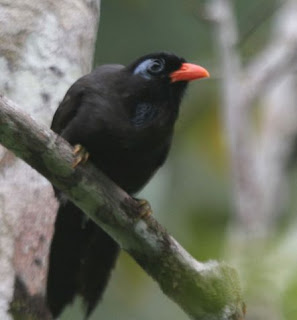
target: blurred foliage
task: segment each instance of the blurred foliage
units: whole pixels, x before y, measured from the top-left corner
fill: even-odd
[[[211,41],[210,36],[210,31],[205,24],[197,19],[192,13],[191,9],[188,5],[189,1],[170,0],[161,1],[155,0],[133,0],[126,1],[112,0],[103,0],[101,7],[101,19],[99,29],[96,59],[96,63],[108,63],[112,62],[123,63],[127,63],[139,56],[150,52],[164,50],[174,52],[189,59],[196,59],[210,52]]]
[[[151,52],[163,50],[174,52],[209,69],[212,78],[191,83],[182,106],[172,149],[168,161],[140,195],[151,202],[155,216],[192,255],[199,260],[220,259],[223,255],[226,227],[232,214],[232,191],[229,172],[228,153],[221,120],[217,61],[213,42],[211,26],[204,18],[203,6],[206,1],[186,0],[102,0],[101,15],[96,53],[95,64],[112,63],[129,63],[139,56]],[[91,319],[140,320],[159,319],[182,320],[188,318],[177,306],[166,298],[157,286],[126,253],[122,253],[105,296]],[[273,14],[274,1],[268,0],[236,0],[236,5],[241,41],[240,48],[246,62],[265,45],[270,29],[270,19]],[[80,312],[68,310],[62,319],[81,320]],[[296,310],[288,309],[288,319],[296,319]],[[288,291],[286,295],[297,294],[296,283]]]
[[[297,275],[292,282],[291,281],[290,285],[285,292],[283,296],[283,304],[284,318],[288,320],[293,320],[297,319],[297,307],[296,303],[297,291]]]

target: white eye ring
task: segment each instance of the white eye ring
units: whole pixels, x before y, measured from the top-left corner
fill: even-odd
[[[148,67],[148,72],[152,74],[157,74],[163,71],[164,70],[165,62],[163,59],[152,59],[150,65]]]
[[[138,74],[142,76],[143,78],[147,79],[151,79],[152,74],[153,75],[156,75],[162,71],[164,70],[165,65],[165,61],[162,59],[148,59],[144,61],[137,66],[134,71],[133,74]]]

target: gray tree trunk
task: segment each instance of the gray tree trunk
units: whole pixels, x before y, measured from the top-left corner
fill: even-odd
[[[77,78],[91,70],[100,9],[100,0],[0,0],[0,93],[5,94],[20,105],[37,120],[49,126],[54,111],[68,88]],[[46,180],[0,145],[0,320],[12,319],[21,315],[21,319],[49,319],[50,317],[44,305],[44,297],[47,268],[47,258],[57,204],[53,196],[52,188]]]

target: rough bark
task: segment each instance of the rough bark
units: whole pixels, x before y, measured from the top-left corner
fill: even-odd
[[[99,15],[100,0],[13,0],[0,0],[0,68],[1,72],[0,83],[0,91],[21,104],[23,109],[48,126],[54,110],[70,85],[79,77],[91,69]],[[0,320],[12,319],[8,312],[9,307],[15,319],[20,313],[24,320],[34,315],[39,319],[47,319],[48,315],[46,309],[42,307],[47,267],[47,257],[56,207],[56,203],[49,183],[23,162],[19,160],[9,151],[1,147],[0,154]]]
[[[2,97],[0,101],[0,142],[28,163],[48,179],[61,190],[92,219],[114,238],[142,267],[150,275],[158,282],[163,292],[181,306],[191,319],[208,320],[227,320],[243,319],[244,307],[242,300],[236,271],[224,263],[212,261],[205,263],[198,262],[185,251],[164,229],[154,218],[140,219],[133,199],[89,163],[72,169],[73,156],[70,145],[49,130],[37,125],[29,116],[22,114],[14,108],[12,103]]]

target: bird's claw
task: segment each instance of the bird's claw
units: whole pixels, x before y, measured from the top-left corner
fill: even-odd
[[[73,162],[72,164],[72,168],[78,167],[76,166],[81,163],[83,164],[86,163],[89,157],[89,153],[87,151],[82,145],[78,144],[76,144],[73,149],[73,153],[75,157]]]
[[[123,208],[132,218],[137,220],[140,219],[146,219],[151,216],[152,212],[151,206],[147,200],[134,198],[132,197],[128,197],[130,198],[126,198],[123,204]]]
[[[152,214],[152,210],[150,205],[148,201],[144,199],[138,199],[134,198],[135,202],[135,209],[137,210],[137,214],[138,218],[143,219],[147,219]]]

